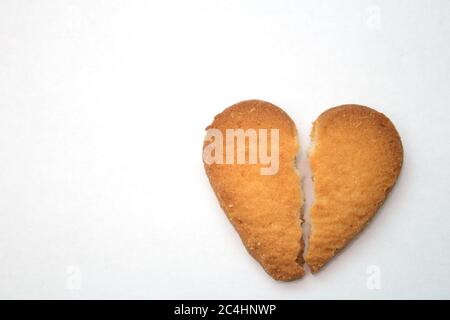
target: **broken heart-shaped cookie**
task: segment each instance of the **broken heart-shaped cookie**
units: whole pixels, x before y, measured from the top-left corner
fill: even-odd
[[[208,127],[203,149],[204,166],[212,187],[229,220],[238,232],[245,246],[250,253],[274,279],[288,281],[304,276],[302,253],[303,249],[301,211],[303,200],[299,174],[295,162],[299,149],[296,126],[287,114],[277,106],[260,100],[249,100],[235,104],[216,116],[212,124]]]
[[[283,110],[267,102],[250,99],[231,106],[217,116],[208,128],[203,148],[203,157],[206,173],[223,209],[250,253],[274,279],[288,281],[304,276],[303,261],[302,215],[303,197],[299,174],[295,162],[299,147],[295,124]],[[358,105],[344,105],[324,111],[314,123],[311,135],[312,144],[309,155],[314,184],[314,201],[310,212],[311,224],[306,261],[313,272],[317,272],[340,250],[363,229],[380,207],[399,176],[403,160],[403,149],[399,134],[390,120],[381,113],[367,107]]]
[[[306,256],[306,262],[314,273],[321,268],[340,250],[363,229],[380,207],[399,176],[403,160],[403,149],[399,134],[392,123],[385,115],[365,106],[355,105],[345,105],[333,108],[322,113],[314,123],[311,135],[312,144],[309,155],[314,184],[314,201],[310,212],[311,218],[311,233],[309,239],[309,246]]]

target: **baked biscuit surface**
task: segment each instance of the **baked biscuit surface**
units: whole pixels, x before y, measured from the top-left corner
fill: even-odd
[[[296,128],[289,116],[281,109],[267,102],[256,100],[248,100],[231,106],[215,117],[214,121],[206,130],[217,129],[225,136],[227,129],[269,129],[279,129],[279,162],[276,172],[267,175],[261,174],[261,169],[268,165],[257,163],[232,164],[204,163],[205,170],[218,199],[229,220],[238,232],[244,244],[248,251],[274,279],[287,281],[302,277],[304,273],[302,265],[302,254],[303,246],[301,224],[301,210],[303,203],[300,184],[300,178],[295,167],[295,160],[299,149]],[[212,142],[207,137],[204,143],[204,150]],[[246,159],[249,158],[249,143],[246,147]],[[268,152],[272,152],[270,144]]]
[[[395,183],[400,172],[403,160],[403,151],[400,137],[391,121],[384,115],[367,107],[356,105],[344,105],[324,111],[314,123],[311,135],[313,144],[309,153],[309,157],[314,181],[314,201],[311,210],[311,231],[306,261],[312,271],[316,272],[324,265],[357,234],[361,231],[383,203],[388,193]]]

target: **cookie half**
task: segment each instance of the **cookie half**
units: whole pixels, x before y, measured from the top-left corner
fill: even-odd
[[[203,149],[204,166],[211,185],[226,215],[237,231],[249,253],[260,263],[267,273],[275,279],[287,281],[302,277],[304,273],[302,255],[303,247],[301,223],[301,212],[303,201],[299,172],[296,167],[296,157],[299,151],[299,146],[295,124],[283,110],[273,104],[258,100],[249,100],[235,104],[216,116],[212,124],[208,127]],[[245,134],[245,147],[238,143],[238,138],[229,138],[238,131]],[[232,140],[235,145],[229,147]]]
[[[399,176],[403,160],[403,149],[399,134],[393,124],[385,115],[365,106],[355,105],[344,105],[327,110],[321,114],[315,122],[311,133],[312,145],[309,156],[314,183],[314,200],[311,210],[311,233],[309,239],[309,246],[306,256],[306,261],[313,272],[317,272],[340,250],[363,229],[380,207]]]

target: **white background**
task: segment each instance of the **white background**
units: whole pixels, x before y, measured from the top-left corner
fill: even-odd
[[[316,298],[450,298],[450,155],[448,143],[450,132],[450,1],[242,1],[0,1],[0,298],[268,298],[293,299]],[[304,154],[312,121],[327,108],[346,103],[365,104],[385,113],[395,123],[404,143],[405,161],[401,177],[385,205],[365,231],[320,273],[292,283],[274,282],[247,253],[217,202],[202,168],[201,150],[204,130],[216,114],[235,102],[251,98],[265,99],[285,109],[298,125]],[[371,271],[379,269],[380,289],[370,287]]]

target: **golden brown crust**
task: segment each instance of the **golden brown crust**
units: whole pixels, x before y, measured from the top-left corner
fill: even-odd
[[[295,124],[283,110],[267,102],[256,100],[251,100],[238,103],[228,108],[215,117],[214,121],[207,129],[214,128],[220,130],[225,137],[225,129],[279,129],[280,144],[279,171],[274,175],[260,175],[261,164],[205,164],[205,169],[214,190],[225,213],[239,234],[245,246],[250,253],[274,279],[287,281],[302,277],[304,273],[302,258],[303,246],[301,224],[301,210],[303,203],[300,184],[300,178],[295,167],[295,159],[299,149]],[[204,147],[209,143],[205,140]]]
[[[373,216],[384,201],[389,191],[395,183],[401,170],[403,159],[403,149],[399,135],[391,121],[381,113],[367,107],[356,105],[344,105],[326,110],[314,123],[311,137],[314,141],[309,157],[314,179],[315,198],[311,211],[311,217],[312,227],[306,261],[312,271],[316,272],[325,264],[356,235],[363,229],[366,224]]]

